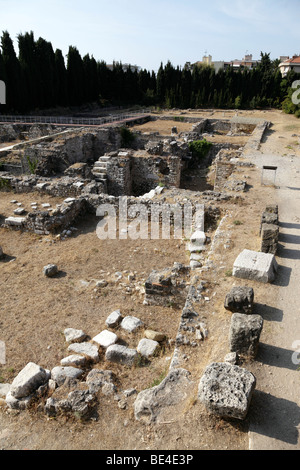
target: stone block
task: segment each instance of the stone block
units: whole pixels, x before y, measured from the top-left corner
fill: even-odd
[[[37,388],[46,383],[50,376],[49,372],[40,366],[34,363],[30,362],[22,369],[12,382],[10,392],[13,397],[18,399],[26,397],[32,394]]]
[[[157,352],[159,348],[159,343],[156,341],[150,339],[144,338],[139,342],[139,343],[137,347],[137,352],[143,356],[147,358],[154,356]]]
[[[270,224],[264,223],[261,228],[261,251],[264,253],[270,253],[275,255],[277,251],[279,236],[279,226],[274,224]]]
[[[106,322],[105,322],[108,327],[113,328],[117,327],[121,321],[122,320],[122,316],[120,310],[117,310],[113,312],[107,317]]]
[[[253,288],[249,287],[238,286],[233,288],[226,296],[224,305],[225,309],[230,311],[234,313],[238,313],[251,314],[253,309],[254,296],[254,292]]]
[[[80,378],[83,374],[84,373],[82,369],[76,367],[70,366],[56,366],[58,367],[54,367],[51,371],[51,379],[55,381],[59,387],[60,386],[63,385],[66,379],[76,379]]]
[[[86,357],[79,355],[74,355],[76,354],[65,357],[61,361],[61,366],[66,367],[68,367],[69,366],[78,368],[85,367],[87,363],[87,361]]]
[[[242,420],[246,418],[256,384],[256,379],[252,373],[241,367],[227,363],[213,363],[207,367],[199,383],[198,392],[199,401],[204,404],[209,412],[223,418],[232,418]]]
[[[124,318],[121,323],[121,328],[127,331],[128,332],[133,333],[143,326],[143,322],[139,319],[135,317],[131,316],[128,316]]]
[[[88,342],[84,342],[82,343],[73,343],[69,345],[68,350],[70,352],[83,355],[89,360],[93,362],[98,362],[99,360],[99,354],[98,347]]]
[[[274,255],[272,254],[257,252],[246,249],[238,256],[234,263],[233,270],[233,276],[239,278],[258,281],[258,282],[267,283],[274,281],[278,269],[278,265]]]
[[[260,338],[263,327],[263,318],[259,315],[246,315],[238,313],[234,313],[231,319],[231,323],[229,335],[230,351],[235,352],[240,355],[248,357],[255,358],[258,349],[259,343]]]
[[[117,335],[114,333],[107,330],[105,330],[103,331],[92,339],[92,341],[96,343],[100,346],[106,349],[108,347],[116,343],[118,339]]]
[[[86,339],[87,335],[81,330],[79,330],[71,328],[68,328],[64,330],[64,332],[65,338],[68,343],[78,343],[82,342]]]
[[[58,267],[54,264],[49,264],[43,268],[43,272],[46,277],[54,277],[58,272]]]
[[[137,361],[138,357],[138,353],[135,349],[130,349],[124,346],[115,344],[116,345],[109,346],[106,351],[105,358],[106,360],[110,362],[122,364],[122,365],[133,366],[136,361]]]

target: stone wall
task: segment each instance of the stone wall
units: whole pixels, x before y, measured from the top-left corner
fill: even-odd
[[[226,161],[218,161],[216,164],[215,182],[214,186],[214,190],[217,191],[222,191],[224,188],[228,178],[233,173],[235,166],[234,164]]]
[[[146,193],[160,185],[179,188],[180,187],[181,171],[181,158],[178,156],[156,156],[150,155],[145,152],[145,153],[132,159],[132,171],[131,175],[132,179],[132,194],[138,196]]]

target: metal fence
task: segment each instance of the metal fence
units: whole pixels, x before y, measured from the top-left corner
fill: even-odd
[[[44,124],[67,125],[95,126],[99,126],[105,124],[132,120],[144,117],[144,116],[150,112],[144,109],[140,111],[124,114],[109,115],[105,117],[95,118],[86,118],[76,117],[78,118],[63,116],[34,116],[26,115],[28,116],[16,115],[0,115],[0,123],[13,123]]]

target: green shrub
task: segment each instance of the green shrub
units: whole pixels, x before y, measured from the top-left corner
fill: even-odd
[[[193,160],[197,160],[198,161],[206,157],[209,151],[213,144],[210,142],[206,141],[206,139],[202,139],[204,140],[200,140],[194,141],[189,143],[189,148],[192,154]]]
[[[121,147],[123,147],[127,148],[131,146],[135,139],[135,135],[126,127],[122,127],[120,132],[121,136]]]

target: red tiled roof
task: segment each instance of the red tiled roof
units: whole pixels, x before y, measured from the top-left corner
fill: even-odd
[[[296,56],[298,57],[294,57],[291,59],[286,60],[285,62],[292,64],[300,64],[300,56]]]

